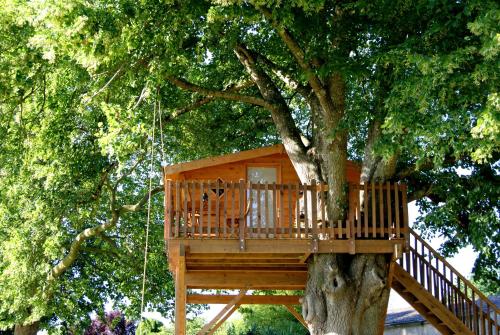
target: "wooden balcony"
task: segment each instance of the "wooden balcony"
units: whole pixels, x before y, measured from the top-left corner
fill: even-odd
[[[248,243],[258,246],[257,241],[285,241],[290,247],[303,245],[305,240],[313,252],[346,252],[355,253],[358,246],[366,243],[365,247],[357,250],[366,252],[392,252],[394,243],[383,243],[382,241],[399,241],[406,240],[408,236],[408,218],[406,192],[406,185],[386,183],[382,184],[376,183],[361,185],[349,184],[348,206],[344,220],[332,222],[328,218],[326,207],[328,186],[324,184],[267,184],[236,182],[171,181],[167,180],[165,184],[165,239],[171,241],[176,240],[231,241],[235,247],[234,239],[238,241],[239,252],[247,250]],[[390,246],[390,251],[385,248],[379,249],[383,245]],[[368,244],[373,247],[367,249]],[[370,244],[366,241],[375,241]]]

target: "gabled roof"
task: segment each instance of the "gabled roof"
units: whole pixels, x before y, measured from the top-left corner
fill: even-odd
[[[278,144],[272,146],[249,150],[214,157],[210,157],[193,161],[171,165],[164,167],[164,173],[166,176],[192,170],[241,161],[275,154],[282,154],[286,152],[282,144]]]

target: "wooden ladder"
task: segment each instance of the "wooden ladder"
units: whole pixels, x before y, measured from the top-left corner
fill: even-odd
[[[443,334],[465,334],[488,335],[499,335],[500,312],[498,308],[474,286],[455,269],[438,253],[410,228],[410,242],[408,251],[394,266],[392,286],[402,297]]]

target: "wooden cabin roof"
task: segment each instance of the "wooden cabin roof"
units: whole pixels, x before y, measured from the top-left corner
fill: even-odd
[[[164,167],[164,176],[173,176],[184,172],[216,166],[224,164],[234,163],[277,154],[287,154],[283,144],[276,144],[276,145],[254,149],[218,156],[209,157],[192,161],[175,164]],[[351,161],[348,161],[346,166],[359,172],[359,165]]]
[[[278,144],[271,146],[243,151],[219,156],[209,157],[201,159],[172,165],[164,167],[164,171],[165,175],[170,175],[192,170],[214,166],[246,160],[269,155],[285,153],[286,152],[282,144]]]

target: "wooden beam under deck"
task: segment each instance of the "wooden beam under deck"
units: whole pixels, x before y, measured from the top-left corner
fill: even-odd
[[[300,254],[299,259],[303,258],[305,254],[311,253],[314,246],[313,241],[306,239],[302,240],[292,239],[245,239],[245,251],[240,251],[240,244],[238,239],[209,239],[205,240],[185,239],[172,239],[168,241],[169,247],[169,261],[175,264],[171,258],[176,258],[176,245],[183,243],[186,248],[186,258],[198,258],[207,256],[198,256],[197,254],[210,255],[215,258],[219,254],[237,254],[242,255],[241,258],[248,258],[247,255],[254,254],[267,254],[262,258],[267,258],[271,254]],[[404,245],[405,241],[402,239],[395,239],[391,240],[321,240],[317,241],[317,249],[316,253],[351,253],[354,247],[356,253],[393,253],[395,245],[399,244]]]
[[[238,304],[244,305],[247,304],[256,304],[279,305],[299,305],[302,296],[294,295],[247,295],[242,297]],[[187,304],[227,304],[237,296],[233,295],[219,295],[197,294],[192,294],[187,296]]]
[[[254,271],[187,271],[185,278],[187,288],[200,289],[204,288],[221,289],[254,289],[271,290],[275,289],[284,290],[304,290],[307,278],[307,271],[295,272]]]

